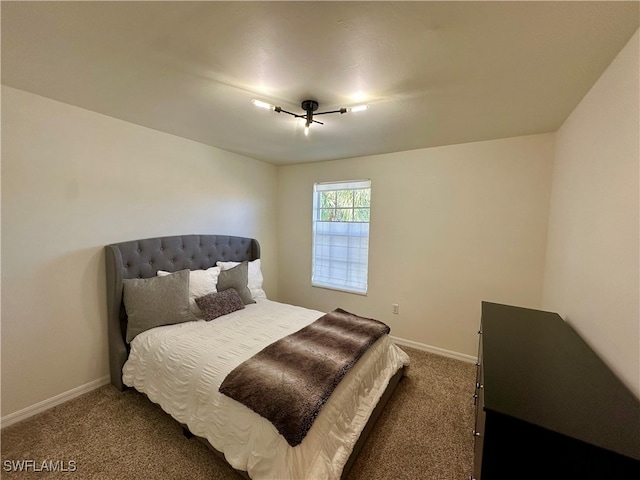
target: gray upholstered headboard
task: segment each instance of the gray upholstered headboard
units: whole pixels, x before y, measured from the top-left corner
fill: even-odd
[[[121,390],[125,388],[122,382],[122,369],[128,357],[128,345],[125,340],[127,321],[127,317],[123,302],[123,279],[138,278],[147,278],[156,276],[158,270],[177,271],[185,269],[196,270],[215,266],[217,261],[250,261],[260,258],[260,247],[257,240],[243,237],[212,235],[182,235],[129,241],[106,246],[106,264],[109,348],[111,383]]]

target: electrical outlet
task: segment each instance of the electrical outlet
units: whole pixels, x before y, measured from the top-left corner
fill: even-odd
[[[392,304],[392,313],[395,314],[399,314],[399,304]]]

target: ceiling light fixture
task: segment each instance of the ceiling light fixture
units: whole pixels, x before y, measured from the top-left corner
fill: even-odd
[[[309,130],[312,123],[325,124],[314,119],[314,116],[336,113],[344,114],[344,113],[364,111],[369,108],[368,105],[361,105],[350,107],[344,107],[336,110],[320,112],[316,112],[319,105],[317,101],[313,100],[304,100],[301,105],[301,108],[306,112],[303,114],[298,114],[284,110],[279,106],[273,105],[254,98],[251,101],[254,105],[258,107],[272,110],[278,113],[285,113],[293,116],[297,118],[303,118],[305,121],[305,136],[309,134]]]

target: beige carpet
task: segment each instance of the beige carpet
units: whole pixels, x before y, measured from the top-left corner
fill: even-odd
[[[0,476],[4,479],[134,479],[239,480],[239,476],[198,440],[185,438],[179,425],[158,407],[134,391],[121,392],[109,385],[96,390],[2,430]],[[471,364],[403,347],[411,358],[411,364],[384,411],[349,475],[347,480],[408,479],[441,480],[467,479],[472,469],[473,443],[473,414],[472,397],[476,368]],[[65,461],[59,464],[67,466],[73,460],[77,469],[74,473],[30,472],[7,472],[7,461],[34,459],[38,465],[43,461]]]

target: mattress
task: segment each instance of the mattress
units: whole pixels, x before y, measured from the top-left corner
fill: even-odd
[[[139,334],[132,342],[130,355],[123,369],[123,382],[143,393],[177,421],[187,426],[193,434],[207,439],[214,448],[223,453],[228,463],[236,469],[246,471],[252,479],[335,479],[339,478],[357,440],[390,379],[403,366],[409,363],[409,357],[385,335],[366,352],[338,385],[318,416],[309,432],[300,445],[292,448],[270,422],[238,402],[217,391],[225,376],[238,365],[275,341],[299,330],[322,316],[323,312],[257,298],[256,303],[210,322],[201,321],[158,327]]]

